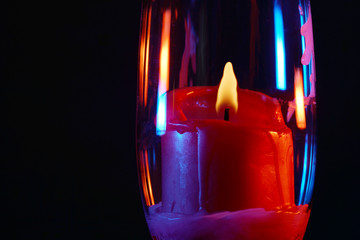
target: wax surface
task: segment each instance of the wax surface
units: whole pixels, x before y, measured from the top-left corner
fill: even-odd
[[[161,204],[153,206],[149,209],[151,214],[147,219],[148,225],[153,239],[160,240],[240,240],[268,239],[277,240],[295,240],[302,239],[305,232],[307,223],[310,213],[307,205],[300,206],[295,208],[290,211],[267,211],[260,208],[250,209],[233,212],[222,212],[211,214],[206,214],[200,213],[192,215],[186,215],[171,213],[161,213]]]
[[[167,131],[161,138],[162,158],[162,208],[163,212],[191,214],[204,210],[208,212],[235,211],[251,208],[263,208],[267,210],[273,210],[294,204],[293,163],[293,149],[291,132],[284,123],[281,113],[280,105],[276,100],[261,93],[247,90],[238,89],[238,109],[236,113],[230,109],[230,121],[225,121],[215,111],[217,87],[195,87],[180,89],[169,93],[167,97],[168,102]]]
[[[214,119],[223,120],[224,114],[217,114],[215,109],[218,87],[214,87],[193,87],[178,89],[167,94],[168,109],[167,110],[167,123],[183,123],[187,120],[203,120]],[[263,93],[238,88],[238,110],[235,114],[233,109],[230,109],[230,122],[233,122],[243,126],[253,126],[267,128],[279,128],[286,127],[281,112],[280,106],[277,100],[269,97]],[[170,129],[173,129],[170,124]],[[221,109],[224,110],[226,106]]]

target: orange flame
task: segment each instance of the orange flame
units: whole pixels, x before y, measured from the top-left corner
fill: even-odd
[[[305,129],[306,127],[306,117],[305,112],[304,97],[303,82],[303,78],[301,70],[297,68],[296,67],[295,72],[295,98],[296,110],[295,108],[296,121],[297,127],[300,129]]]
[[[237,81],[231,62],[227,62],[224,68],[223,76],[220,83],[217,95],[216,106],[216,112],[219,114],[223,114],[224,110],[227,108],[229,108],[236,113],[238,108],[237,91]]]

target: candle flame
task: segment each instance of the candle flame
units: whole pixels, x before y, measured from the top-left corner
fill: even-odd
[[[303,80],[301,69],[297,68],[295,70],[295,102],[296,106],[295,110],[296,120],[297,127],[300,129],[305,129],[306,127],[306,119],[305,110],[304,99]]]
[[[236,77],[234,73],[233,67],[231,62],[227,62],[224,68],[223,76],[220,83],[217,95],[216,108],[216,112],[219,114],[224,114],[225,109],[228,108],[236,113],[238,108],[237,91],[237,81]]]

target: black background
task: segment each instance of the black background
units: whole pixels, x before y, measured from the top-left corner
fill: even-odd
[[[53,1],[42,2],[30,1],[23,2],[12,1],[0,3],[0,123],[0,190],[1,208],[0,215],[4,223],[0,235],[0,239],[149,239],[141,203],[136,170],[135,147],[135,118],[137,65],[140,12],[140,0],[123,1],[115,0],[75,2]],[[312,8],[317,74],[319,126],[318,162],[312,213],[305,239],[356,239],[359,223],[359,148],[359,71],[360,67],[357,36],[359,21],[355,1],[320,1],[312,0]]]

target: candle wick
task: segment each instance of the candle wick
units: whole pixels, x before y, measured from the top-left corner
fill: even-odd
[[[224,115],[224,119],[225,121],[229,121],[229,110],[231,109],[227,108],[226,107]]]

